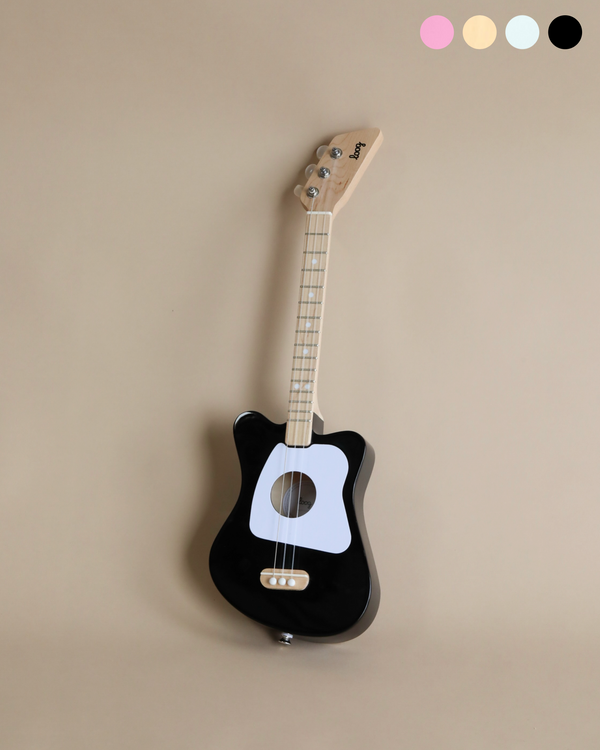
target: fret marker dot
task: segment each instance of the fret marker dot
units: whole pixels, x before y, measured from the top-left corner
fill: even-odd
[[[310,389],[310,385],[308,384],[306,384],[305,387],[305,389],[309,390]]]
[[[315,297],[314,296],[314,292],[313,294],[312,292],[308,294],[309,298]]]
[[[297,389],[299,389],[299,384],[295,383],[297,384],[294,384],[294,388]]]
[[[317,260],[315,259],[313,259],[312,262],[313,265],[317,263]]]
[[[308,349],[303,349],[303,354],[308,354]]]
[[[306,328],[310,328],[311,327],[311,323],[307,322],[306,324]]]

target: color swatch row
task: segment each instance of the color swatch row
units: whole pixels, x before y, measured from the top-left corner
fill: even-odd
[[[421,25],[420,36],[424,44],[431,49],[441,49],[447,47],[454,39],[454,27],[448,18],[440,15],[434,15],[427,18]],[[548,37],[554,46],[561,49],[570,49],[576,46],[582,38],[582,27],[578,20],[568,15],[562,15],[555,18],[548,27]],[[465,42],[474,49],[485,49],[493,44],[497,36],[496,24],[487,16],[479,15],[467,19],[462,31]],[[512,18],[506,26],[505,35],[510,45],[518,49],[528,49],[537,42],[540,34],[539,26],[533,18],[525,15],[520,15]]]

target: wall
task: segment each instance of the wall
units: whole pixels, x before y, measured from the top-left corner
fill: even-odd
[[[600,10],[589,0],[427,4],[392,1],[240,2],[5,0],[1,13],[2,168],[1,381],[1,746],[11,750],[299,749],[410,748],[417,750],[596,750],[598,742],[600,452],[598,191],[600,114],[598,88]],[[381,127],[386,140],[334,228],[319,396],[328,430],[355,429],[374,445],[378,459],[366,499],[366,518],[382,584],[382,606],[373,626],[356,641],[330,647],[297,641],[287,650],[220,599],[206,571],[207,549],[236,498],[240,478],[230,427],[237,413],[253,408],[284,421],[304,213],[292,192],[317,147],[335,135],[361,127]],[[584,40],[572,51],[553,48],[545,31],[552,18],[566,12],[581,20]],[[525,12],[539,21],[541,38],[531,50],[514,50],[502,36],[507,21]],[[499,38],[488,50],[473,50],[460,37],[461,24],[476,13],[495,20]],[[430,50],[418,39],[421,21],[438,12],[455,24],[456,38],[445,50]]]

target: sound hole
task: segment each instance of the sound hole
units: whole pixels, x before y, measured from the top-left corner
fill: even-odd
[[[271,490],[271,502],[276,511],[285,517],[296,518],[304,515],[312,509],[316,499],[316,489],[314,483],[307,475],[300,472],[288,472],[277,479]]]

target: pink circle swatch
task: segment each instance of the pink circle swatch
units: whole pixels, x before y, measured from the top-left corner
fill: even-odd
[[[447,47],[453,39],[454,35],[454,29],[452,24],[446,17],[438,15],[434,15],[427,18],[422,24],[420,30],[420,36],[424,44],[431,49],[441,49]]]

